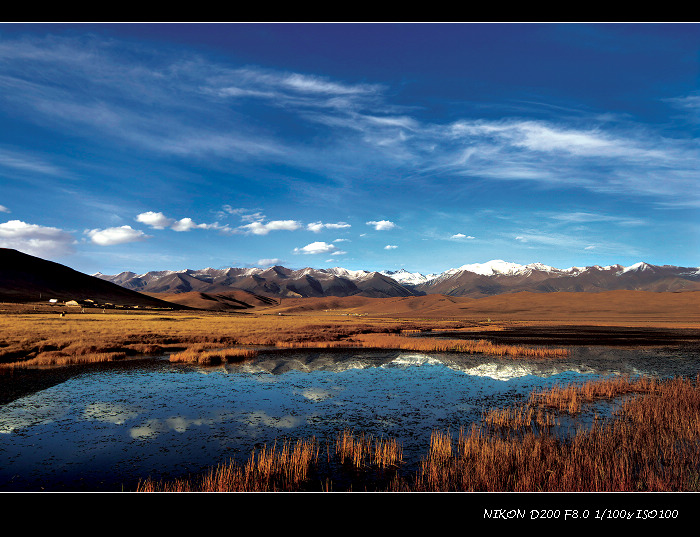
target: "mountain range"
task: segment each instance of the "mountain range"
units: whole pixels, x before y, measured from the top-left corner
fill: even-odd
[[[21,302],[87,300],[100,304],[163,308],[180,307],[213,310],[243,310],[258,307],[276,306],[281,300],[312,298],[319,299],[365,300],[379,298],[403,299],[409,297],[428,299],[432,297],[450,300],[465,300],[503,295],[514,297],[524,292],[544,297],[557,291],[586,295],[611,291],[700,291],[700,268],[640,263],[625,267],[621,265],[577,267],[559,269],[538,263],[523,265],[496,260],[485,263],[468,264],[436,274],[413,273],[404,270],[392,271],[350,270],[338,267],[326,269],[307,268],[294,270],[280,266],[265,268],[234,268],[169,271],[153,271],[142,274],[124,272],[114,275],[95,274],[87,275],[60,264],[6,248],[0,248],[0,302]]]
[[[350,270],[338,267],[325,269],[306,268],[294,270],[280,266],[265,268],[234,268],[169,271],[154,271],[143,274],[124,272],[115,275],[93,274],[98,278],[141,293],[176,295],[186,293],[220,294],[233,292],[246,293],[243,298],[249,299],[318,297],[332,296],[395,297],[423,296],[429,294],[476,298],[525,291],[544,293],[561,291],[568,292],[598,292],[614,290],[675,291],[700,290],[700,267],[681,267],[669,265],[654,265],[642,262],[626,267],[621,265],[576,267],[560,269],[539,263],[524,265],[498,260],[485,263],[468,264],[436,274],[413,273],[404,270],[392,271]]]

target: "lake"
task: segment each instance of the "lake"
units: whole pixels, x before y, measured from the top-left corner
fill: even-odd
[[[0,374],[0,386],[4,397],[0,415],[0,491],[133,491],[141,478],[171,479],[191,475],[232,458],[244,463],[253,448],[273,444],[274,440],[308,438],[331,440],[344,429],[400,440],[407,470],[414,469],[426,452],[432,430],[456,432],[479,420],[485,410],[524,402],[533,389],[615,375],[694,376],[700,371],[700,355],[683,347],[632,349],[596,346],[575,346],[567,359],[526,361],[477,355],[357,350],[264,351],[250,362],[209,367],[170,363],[165,356],[51,370],[22,370]],[[571,428],[612,407],[605,402],[575,420],[563,419],[561,428]]]

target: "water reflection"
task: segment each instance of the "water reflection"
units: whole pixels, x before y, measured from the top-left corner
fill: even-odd
[[[480,419],[483,410],[524,401],[531,390],[558,383],[616,374],[667,376],[697,374],[699,358],[680,349],[609,349],[598,347],[579,347],[565,360],[528,361],[448,353],[315,351],[263,353],[254,361],[217,367],[201,367],[155,359],[75,370],[70,378],[0,406],[0,490],[132,490],[142,477],[171,478],[195,473],[231,458],[243,461],[255,445],[269,444],[282,437],[327,439],[346,428],[370,434],[397,438],[402,444],[407,465],[415,464],[425,452],[432,429],[456,431]]]

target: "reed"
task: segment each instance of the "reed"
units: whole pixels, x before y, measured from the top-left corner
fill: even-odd
[[[203,365],[215,365],[224,362],[230,362],[234,361],[239,362],[248,359],[254,358],[259,352],[254,349],[232,348],[209,350],[210,344],[199,344],[180,352],[171,354],[169,360],[172,362],[197,363]]]
[[[632,381],[627,375],[595,381],[589,381],[582,384],[576,384],[572,383],[564,386],[556,385],[546,390],[531,393],[529,401],[532,405],[539,405],[574,414],[580,412],[583,404],[602,399],[610,399],[623,395],[631,394],[654,393],[658,387],[658,381],[653,378],[641,377]]]
[[[349,463],[358,468],[372,466],[381,469],[400,466],[402,459],[402,448],[396,439],[376,437],[362,433],[358,436],[348,429],[337,434],[335,441],[335,452],[342,463]]]
[[[531,358],[559,358],[568,356],[568,350],[561,348],[537,348],[509,345],[496,344],[483,340],[469,340],[409,337],[394,334],[378,333],[357,334],[350,339],[365,348],[379,348],[431,352],[450,352],[487,354],[505,357],[516,358],[524,357]]]
[[[490,409],[482,414],[482,423],[486,426],[493,428],[521,429],[534,427],[545,428],[551,428],[558,424],[555,416],[539,407],[535,408],[530,405],[521,405],[523,406]]]
[[[517,492],[548,491],[584,492],[589,491],[679,491],[698,490],[700,466],[700,384],[698,380],[674,379],[656,385],[655,390],[634,397],[625,402],[614,418],[587,430],[580,429],[570,441],[557,440],[553,435],[528,433],[511,437],[493,436],[479,424],[460,432],[455,453],[448,462],[436,463],[429,455],[423,460],[413,491],[510,491]]]
[[[247,461],[242,465],[232,461],[218,465],[207,472],[201,477],[192,479],[180,479],[169,482],[165,481],[158,481],[148,478],[138,484],[137,491],[142,492],[258,492],[297,491],[309,477],[309,470],[318,462],[318,442],[314,438],[307,440],[297,440],[294,444],[285,440],[280,446],[275,442],[272,447],[265,446],[252,452]]]

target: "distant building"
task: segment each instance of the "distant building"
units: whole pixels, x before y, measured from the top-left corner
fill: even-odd
[[[66,306],[73,306],[75,307],[80,306],[79,302],[75,300],[70,300],[65,303]]]

